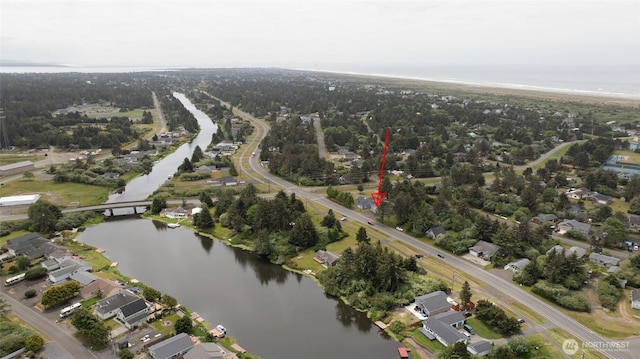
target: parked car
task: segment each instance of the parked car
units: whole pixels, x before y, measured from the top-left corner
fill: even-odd
[[[369,220],[370,221],[367,221],[368,224],[372,226],[374,225],[374,222]]]
[[[465,317],[469,317],[473,314],[472,313],[468,311],[464,311],[463,314]]]
[[[471,339],[471,337],[470,333],[469,333],[465,331],[460,331],[461,334],[466,335],[464,336],[468,338],[466,339]]]
[[[403,231],[403,228],[402,228],[398,226],[399,227],[394,228],[397,230],[401,232]]]
[[[472,327],[468,324],[464,324],[463,328],[465,328],[463,329],[469,333],[469,334],[474,335],[475,333],[475,332]]]

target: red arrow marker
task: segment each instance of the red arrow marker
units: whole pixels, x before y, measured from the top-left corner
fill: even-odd
[[[387,150],[390,131],[388,128],[386,131],[386,135],[381,164],[379,176],[379,181],[378,188],[377,192],[370,193],[376,207],[379,206],[386,196],[386,193],[381,191],[381,187],[383,178],[385,161],[386,157]]]

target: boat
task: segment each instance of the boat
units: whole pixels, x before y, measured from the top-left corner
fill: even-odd
[[[210,333],[214,335],[215,337],[220,338],[224,338],[226,335],[227,331],[225,327],[220,324],[218,324],[214,329],[210,330]]]
[[[178,223],[170,223],[166,225],[170,228],[176,228],[180,227],[180,224]]]
[[[227,331],[225,327],[220,324],[218,324],[217,326],[216,324],[216,329],[221,333],[224,335],[226,335]]]

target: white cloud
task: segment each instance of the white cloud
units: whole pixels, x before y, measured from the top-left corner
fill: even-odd
[[[81,1],[3,0],[0,4],[1,59],[102,65],[239,66],[286,66],[307,67],[331,64],[501,64],[522,63],[547,64],[640,63],[640,2],[580,1],[308,1],[156,1],[144,0],[122,1],[90,0]]]

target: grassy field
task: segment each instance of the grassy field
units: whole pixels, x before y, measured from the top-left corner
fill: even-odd
[[[92,264],[94,270],[102,269],[110,265],[111,261],[106,258],[100,253],[96,252],[96,248],[86,244],[79,242],[65,241],[64,246],[72,250],[74,254],[79,256],[86,261]]]
[[[62,206],[80,206],[104,203],[108,198],[111,188],[75,183],[60,183],[52,181],[43,181],[36,178],[32,180],[20,179],[8,182],[3,185],[2,189],[3,196],[21,195],[28,194],[40,194],[42,198],[54,204]]]
[[[637,153],[633,151],[627,150],[617,150],[619,151],[614,151],[613,155],[625,156],[628,158],[619,160],[619,162],[624,163],[636,165],[640,165],[640,153]]]
[[[471,326],[474,330],[477,335],[485,339],[491,340],[492,339],[499,339],[503,337],[502,335],[494,331],[476,318],[468,318],[465,322]]]
[[[561,358],[565,356],[561,349],[556,345],[548,340],[544,335],[540,333],[532,334],[526,337],[534,346],[536,348],[534,353],[532,354],[531,358],[535,359],[552,358]]]
[[[562,329],[558,328],[553,328],[546,332],[547,336],[552,340],[560,347],[562,347],[564,341],[568,339],[575,339],[579,344],[582,342]],[[579,345],[579,351],[573,356],[577,358],[579,357],[585,359],[603,359],[607,357],[594,350],[582,350],[581,345]]]
[[[92,111],[88,111],[85,113],[88,117],[93,119],[98,118],[122,117],[128,117],[133,120],[136,119],[142,119],[143,115],[143,109],[136,109],[128,111],[121,112],[117,109],[109,107],[96,106]],[[109,111],[107,112],[96,112],[99,110]]]
[[[640,330],[638,325],[631,325],[627,322],[618,318],[584,313],[568,312],[565,314],[567,314],[596,333],[608,338],[615,339],[623,339],[640,335]],[[629,298],[623,298],[623,300],[627,300]]]
[[[4,155],[0,155],[0,166],[25,161],[29,161],[36,162],[45,158],[42,156],[32,155],[10,154],[2,154]]]

